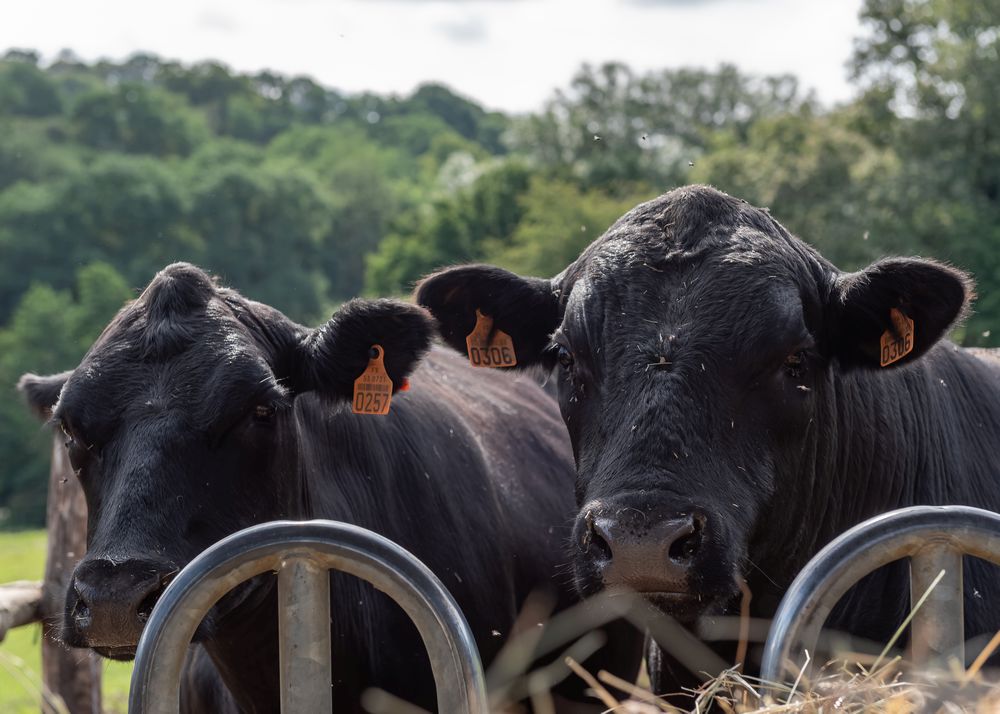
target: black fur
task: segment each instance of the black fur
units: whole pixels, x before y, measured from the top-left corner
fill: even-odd
[[[116,657],[129,657],[141,629],[123,603],[143,596],[119,591],[100,594],[106,583],[165,577],[217,540],[249,525],[275,519],[332,518],[370,528],[394,540],[423,560],[445,582],[464,612],[487,662],[498,650],[526,596],[539,586],[557,590],[561,607],[576,598],[559,572],[573,509],[571,452],[553,400],[527,377],[473,369],[455,354],[437,349],[412,373],[412,390],[396,394],[387,417],[352,415],[348,401],[354,380],[367,365],[372,344],[383,345],[387,370],[397,389],[427,350],[433,323],[423,309],[393,301],[351,301],[316,331],[294,324],[278,312],[217,285],[193,266],[175,265],[161,272],[145,292],[116,317],[74,372],[48,380],[25,377],[21,384],[36,408],[56,402],[53,418],[69,433],[69,452],[89,502],[88,552],[74,574],[77,589],[109,601],[89,621],[110,623],[104,631],[79,632],[74,617],[82,598],[73,587],[67,595],[66,625],[69,643]],[[333,574],[334,698],[339,711],[360,711],[359,694],[374,685],[430,708],[435,691],[422,642],[409,620],[385,596],[353,577]],[[275,711],[278,693],[274,578],[263,576],[241,586],[214,607],[196,635],[244,711]],[[198,696],[218,696],[210,687]]]
[[[524,279],[484,265],[440,272],[426,280],[416,297],[434,313],[445,335],[460,335],[467,327],[469,306],[501,311],[526,345],[550,344],[519,360],[519,367],[560,355],[559,399],[576,457],[578,516],[574,567],[578,587],[586,594],[600,589],[608,552],[594,546],[593,519],[629,520],[639,539],[667,520],[693,514],[705,520],[683,587],[698,599],[700,613],[734,612],[737,574],[747,579],[753,592],[753,615],[769,618],[795,574],[825,543],[862,519],[899,507],[921,504],[967,504],[1000,511],[1000,362],[986,352],[963,350],[942,338],[967,312],[972,280],[958,270],[925,259],[885,259],[858,273],[845,274],[759,209],[708,187],[692,186],[669,192],[628,212],[550,283],[548,307],[518,311],[504,306],[543,296],[538,279]],[[901,621],[908,601],[904,565],[880,571],[854,590],[834,614],[832,625],[871,638],[889,638]],[[994,567],[966,559],[966,634],[971,637],[1000,629],[1000,576]],[[915,347],[907,357],[887,368],[879,368],[879,342],[895,307],[914,319]],[[489,294],[476,289],[489,280]],[[667,567],[652,559],[650,569]]]

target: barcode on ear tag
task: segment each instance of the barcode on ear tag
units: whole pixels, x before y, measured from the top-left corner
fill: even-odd
[[[389,411],[393,388],[393,384],[385,370],[383,358],[384,350],[379,344],[371,347],[373,354],[364,372],[355,380],[352,405],[352,411],[356,414],[386,415]]]
[[[885,367],[904,357],[912,351],[914,346],[914,321],[894,307],[890,312],[890,318],[895,330],[887,330],[881,335],[880,366]]]
[[[493,319],[476,309],[477,321],[471,333],[467,336],[466,341],[470,364],[475,367],[482,367],[501,368],[512,367],[517,364],[513,342],[510,336],[501,330],[493,328]]]

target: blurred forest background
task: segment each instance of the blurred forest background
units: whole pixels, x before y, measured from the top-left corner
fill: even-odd
[[[622,65],[586,66],[536,114],[515,116],[488,111],[439,84],[425,84],[409,96],[345,95],[302,77],[235,73],[212,60],[189,66],[139,53],[123,62],[82,63],[67,51],[47,66],[30,50],[9,51],[0,62],[0,386],[0,528],[43,524],[49,437],[18,399],[13,387],[22,372],[50,373],[74,367],[115,311],[168,262],[184,259],[203,266],[252,298],[275,305],[296,320],[314,325],[352,295],[405,295],[420,275],[446,263],[484,259],[527,274],[553,276],[627,209],[676,185],[703,181],[764,207],[845,270],[889,253],[943,258],[974,273],[980,298],[959,340],[968,345],[1000,345],[1000,11],[976,0],[867,0],[850,70],[857,92],[854,102],[830,109],[803,92],[793,76],[749,77],[733,66],[637,73]]]

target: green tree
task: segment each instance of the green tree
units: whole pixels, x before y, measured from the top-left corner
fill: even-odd
[[[395,224],[396,229],[366,260],[366,291],[378,294],[399,294],[408,290],[421,275],[443,265],[482,258],[489,250],[498,250],[509,241],[524,212],[519,198],[528,190],[530,171],[522,162],[507,161],[480,175],[473,184],[449,197],[437,199],[430,211],[405,214]]]
[[[33,282],[43,282],[63,291],[73,285],[75,267],[95,261],[107,261],[124,274],[133,285],[144,284],[157,269],[177,259],[201,260],[204,246],[187,223],[187,200],[175,171],[151,157],[109,155],[78,171],[73,172],[55,182],[37,184],[19,183],[0,193],[0,252],[5,257],[0,263],[0,321],[8,316],[19,296]]]
[[[380,143],[401,149],[411,156],[422,156],[431,151],[437,141],[449,136],[456,148],[485,155],[485,151],[475,143],[457,133],[440,118],[430,114],[413,113],[388,117],[380,121],[369,130],[369,135]]]
[[[36,117],[43,117],[60,114],[62,110],[62,100],[54,83],[44,71],[37,67],[37,55],[14,52],[9,52],[0,63],[0,113]]]
[[[267,149],[268,158],[276,165],[295,165],[309,170],[316,176],[329,203],[328,230],[321,239],[319,260],[328,281],[331,298],[341,300],[354,296],[362,290],[365,256],[377,250],[394,219],[405,206],[420,203],[424,194],[417,179],[421,174],[421,167],[415,157],[397,149],[378,144],[358,125],[343,121],[335,126],[294,128],[279,135]]]
[[[156,80],[172,92],[185,96],[193,106],[212,106],[233,96],[249,93],[250,87],[247,78],[235,74],[224,64],[212,61],[200,62],[187,67],[175,63],[161,64],[152,58],[158,67],[154,70]],[[143,61],[144,66],[151,63],[143,57],[133,58],[133,64],[137,60]],[[142,76],[149,77],[150,72],[144,71]],[[132,77],[134,81],[139,77]]]
[[[523,215],[506,245],[493,244],[485,255],[486,260],[522,274],[550,277],[557,274],[578,257],[589,244],[607,230],[619,217],[639,203],[654,197],[657,192],[652,190],[624,197],[611,196],[598,189],[583,189],[571,182],[534,177],[530,186],[520,199]]]
[[[95,262],[82,267],[77,274],[77,287],[75,305],[68,312],[77,353],[82,354],[86,352],[124,303],[136,295],[124,277],[111,265],[101,262]]]
[[[365,287],[368,294],[399,295],[409,291],[420,276],[442,265],[470,260],[474,254],[473,241],[468,234],[456,202],[440,201],[433,205],[429,216],[425,217],[418,214],[408,214],[406,218],[417,221],[416,226],[408,225],[406,232],[392,232],[384,239],[377,250],[366,257]]]
[[[84,171],[71,176],[62,185],[52,209],[53,232],[66,257],[73,256],[77,265],[99,260],[108,262],[120,269],[134,284],[143,284],[154,272],[167,263],[180,259],[198,260],[204,249],[203,244],[187,225],[186,217],[188,197],[175,168],[150,157],[136,157],[111,154],[97,160]]]
[[[190,225],[204,243],[204,267],[222,276],[226,283],[242,290],[256,299],[273,305],[298,320],[310,321],[319,317],[325,302],[326,281],[319,266],[321,239],[327,232],[332,208],[313,176],[299,169],[272,167],[252,169],[236,164],[222,165],[204,176],[193,191]]]
[[[13,391],[20,374],[30,371],[44,374],[69,369],[80,355],[74,355],[65,337],[73,332],[69,316],[72,302],[68,292],[56,291],[46,285],[36,284],[25,293],[9,324],[0,331],[0,378],[3,382],[7,398],[0,400],[0,451],[4,456],[5,467],[0,474],[0,526],[38,526],[44,522],[50,436]]]
[[[187,155],[199,144],[208,138],[209,132],[204,116],[185,105],[181,98],[161,89],[134,82],[128,82],[110,89],[103,89],[89,93],[79,99],[72,110],[72,120],[78,141],[95,149],[151,154],[160,156]]]
[[[30,371],[41,375],[74,368],[104,327],[131,294],[123,277],[107,264],[91,264],[77,271],[76,297],[68,291],[57,291],[44,284],[34,284],[26,291],[7,324],[0,331],[0,383],[8,393],[7,398],[0,400],[0,454],[4,455],[5,468],[0,473],[0,526],[40,526],[44,520],[51,437],[13,392],[13,387],[20,375]]]
[[[888,252],[906,252],[911,242],[899,232],[894,188],[902,178],[898,156],[890,149],[880,148],[850,128],[850,124],[837,115],[820,115],[804,112],[758,121],[750,130],[745,142],[728,133],[717,134],[708,152],[691,171],[692,181],[714,185],[753,204],[767,207],[785,226],[817,247],[825,256],[845,269],[856,269]]]
[[[406,103],[407,111],[424,112],[436,116],[460,135],[483,146],[491,153],[499,154],[504,152],[502,137],[507,125],[507,119],[497,112],[487,112],[476,103],[460,96],[444,85],[433,83],[420,85]]]
[[[0,117],[0,191],[19,181],[38,182],[46,182],[53,181],[77,169],[80,163],[78,154],[61,143],[53,141],[49,131],[29,119]]]
[[[853,61],[853,76],[865,91],[856,120],[864,126],[883,127],[880,139],[892,146],[903,162],[899,180],[893,188],[900,231],[905,231],[913,248],[950,260],[973,272],[978,282],[980,298],[965,338],[970,343],[989,331],[991,344],[1000,344],[1000,200],[1000,15],[995,4],[964,0],[866,0],[861,15],[865,28]]]
[[[704,153],[713,132],[724,130],[743,136],[756,121],[797,109],[806,101],[800,97],[796,80],[790,76],[756,78],[744,75],[731,65],[723,65],[716,71],[684,69],[637,74],[621,63],[607,63],[598,67],[586,65],[575,75],[567,92],[559,91],[540,114],[529,116],[516,124],[512,135],[513,147],[536,156],[543,165],[591,186],[604,185],[623,195],[634,192],[636,181],[663,186],[685,182],[687,164]]]
[[[330,187],[327,192],[331,208],[329,227],[321,242],[320,264],[329,283],[329,297],[339,301],[355,296],[363,290],[364,282],[365,256],[377,250],[398,210],[399,202],[385,176],[379,171],[377,166],[354,156],[332,168],[324,177]]]

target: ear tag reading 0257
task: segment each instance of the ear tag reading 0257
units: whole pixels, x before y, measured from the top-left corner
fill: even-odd
[[[352,411],[356,414],[387,415],[389,411],[393,387],[393,383],[386,372],[383,359],[385,350],[379,345],[373,345],[371,349],[373,355],[363,373],[355,380],[352,405]]]
[[[493,321],[492,317],[487,316],[476,309],[477,321],[471,333],[466,338],[467,349],[471,365],[475,367],[484,367],[501,368],[512,367],[516,365],[516,357],[513,343],[511,337],[500,329],[493,330]]]
[[[880,367],[885,367],[904,357],[912,351],[914,346],[914,321],[894,307],[890,312],[890,317],[895,330],[886,330],[881,337]]]

